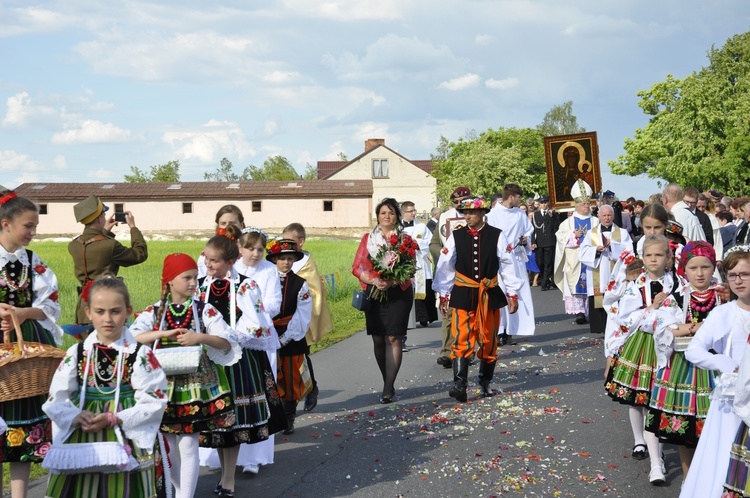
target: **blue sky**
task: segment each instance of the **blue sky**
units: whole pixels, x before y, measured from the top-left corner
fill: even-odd
[[[605,163],[622,153],[623,140],[648,121],[637,106],[637,93],[670,75],[683,77],[707,64],[706,51],[750,27],[750,4],[746,0],[576,1],[325,0],[235,1],[113,1],[69,0],[38,2],[2,0],[0,12],[0,183],[10,187],[33,181],[122,181],[132,165],[147,170],[153,165],[179,159],[183,181],[202,180],[204,172],[216,170],[223,156],[232,161],[238,173],[249,164],[260,165],[270,155],[284,155],[302,173],[307,163],[336,159],[339,151],[351,158],[362,152],[365,138],[385,138],[387,145],[410,159],[428,159],[442,134],[452,141],[473,129],[536,126],[551,107],[572,99],[579,124],[598,133],[604,185],[622,197],[631,194],[644,197],[656,190],[656,181],[610,175]]]

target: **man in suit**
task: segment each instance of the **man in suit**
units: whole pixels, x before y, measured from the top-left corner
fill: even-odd
[[[709,216],[704,212],[697,209],[697,204],[700,193],[695,187],[688,187],[684,189],[683,201],[688,207],[688,209],[693,215],[697,217],[702,228],[707,241],[710,245],[714,245],[713,227]]]
[[[556,235],[555,235],[558,228],[558,219],[555,212],[548,208],[549,198],[545,196],[539,198],[540,208],[534,213],[532,223],[534,227],[531,243],[531,248],[536,251],[536,258],[540,271],[540,281],[541,290],[545,291],[553,288],[553,265],[555,257]]]
[[[433,233],[438,224],[439,218],[442,210],[438,207],[433,207],[430,212],[430,219],[426,225],[429,231]]]

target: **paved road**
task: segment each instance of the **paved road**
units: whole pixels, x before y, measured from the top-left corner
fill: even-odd
[[[467,404],[457,404],[446,395],[453,374],[435,363],[441,337],[438,324],[409,331],[409,346],[397,381],[398,401],[390,405],[377,405],[381,385],[369,338],[363,332],[312,356],[321,390],[319,405],[313,413],[298,417],[296,434],[276,437],[276,464],[262,468],[258,476],[237,475],[237,496],[292,497],[438,497],[549,496],[572,497],[606,496],[667,498],[678,496],[682,477],[676,447],[665,447],[668,487],[656,488],[648,483],[649,463],[630,458],[632,443],[626,408],[613,402],[603,393],[602,378],[603,361],[601,337],[589,334],[587,326],[575,326],[564,313],[559,291],[543,292],[533,288],[537,319],[537,334],[501,349],[493,387],[504,391],[489,399],[479,399],[476,386]],[[210,498],[219,473],[204,468],[196,496]],[[30,493],[31,498],[43,497],[44,482],[37,482]],[[477,368],[473,366],[470,382],[474,382]]]

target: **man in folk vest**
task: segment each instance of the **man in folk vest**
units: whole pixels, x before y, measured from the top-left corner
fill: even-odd
[[[485,223],[484,217],[490,210],[489,202],[481,197],[463,199],[456,209],[464,215],[466,225],[452,232],[441,252],[433,282],[433,288],[440,297],[440,311],[444,316],[452,309],[451,333],[454,337],[451,356],[454,376],[454,383],[448,394],[460,402],[466,402],[469,360],[478,345],[477,357],[480,361],[478,376],[482,397],[492,396],[490,385],[497,359],[498,330],[500,323],[500,308],[507,305],[509,314],[518,310],[518,293],[523,282],[515,274],[511,243],[500,230]],[[499,286],[498,278],[502,279],[508,296]]]
[[[107,220],[105,213],[108,209],[97,196],[92,195],[74,206],[74,213],[77,221],[85,226],[84,231],[69,243],[68,250],[73,259],[76,277],[80,283],[79,294],[87,283],[105,274],[117,275],[120,267],[126,267],[145,262],[148,256],[147,246],[142,234],[135,224],[133,215],[128,211],[124,213],[125,221],[130,228],[131,244],[130,248],[124,246],[116,240],[114,235],[110,230],[118,224],[114,215]],[[79,298],[76,310],[76,323],[82,325],[91,323],[85,313],[85,304]]]
[[[629,233],[614,223],[614,212],[612,206],[606,204],[599,207],[598,215],[599,224],[588,231],[581,242],[579,250],[579,260],[586,268],[586,279],[590,328],[591,333],[604,333],[607,326],[607,316],[602,304],[602,299],[607,287],[611,271],[619,257],[624,251],[633,252],[633,245]]]

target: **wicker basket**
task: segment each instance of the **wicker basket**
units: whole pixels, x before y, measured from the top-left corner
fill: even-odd
[[[674,337],[674,350],[678,352],[685,352],[687,349],[690,343],[693,338],[692,336],[683,336],[679,337]]]
[[[10,343],[10,332],[4,333],[4,342],[0,347],[0,354],[12,353],[0,358],[0,402],[4,402],[41,395],[47,395],[55,371],[65,355],[64,351],[54,346],[35,342],[24,342],[19,322],[15,313],[11,313],[18,341],[17,343]],[[17,347],[17,353],[13,352]]]

